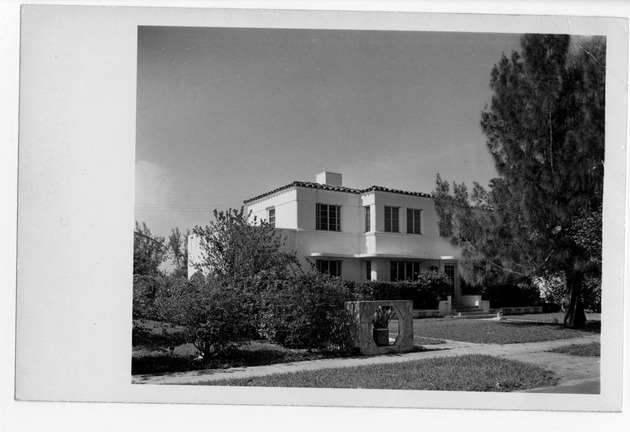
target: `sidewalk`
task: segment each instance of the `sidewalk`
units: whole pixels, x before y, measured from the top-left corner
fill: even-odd
[[[494,344],[478,344],[465,342],[449,341],[445,344],[426,346],[434,351],[428,351],[380,356],[327,359],[251,367],[245,367],[215,370],[204,370],[153,375],[137,375],[132,377],[132,384],[195,384],[199,382],[229,378],[245,378],[280,373],[375,364],[383,364],[469,354],[483,354],[531,363],[556,372],[561,379],[557,387],[527,390],[530,392],[583,393],[599,393],[600,366],[598,357],[582,357],[546,352],[553,348],[575,344],[584,344],[601,340],[598,335],[577,338],[530,343],[498,345]]]

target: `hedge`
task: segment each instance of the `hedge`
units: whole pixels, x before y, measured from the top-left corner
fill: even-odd
[[[438,309],[440,300],[445,300],[450,290],[452,284],[449,278],[445,273],[436,271],[423,271],[418,275],[418,279],[414,281],[400,281],[396,282],[376,281],[364,281],[352,282],[350,281],[344,282],[353,296],[353,300],[413,300],[413,309]]]

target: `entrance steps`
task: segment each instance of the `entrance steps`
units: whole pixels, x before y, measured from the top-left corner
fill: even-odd
[[[452,308],[452,314],[453,318],[468,319],[484,319],[493,318],[497,316],[494,314],[490,314],[479,307],[475,306],[463,305],[453,303]]]

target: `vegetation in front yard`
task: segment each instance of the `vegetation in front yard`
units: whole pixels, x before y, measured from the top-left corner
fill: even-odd
[[[205,359],[197,355],[196,349],[190,344],[181,345],[172,350],[148,350],[137,347],[134,351],[132,358],[132,375],[145,374],[153,374],[210,369],[222,369],[235,367],[258,366],[339,357],[338,353],[327,351],[310,351],[303,349],[290,349],[282,347],[276,344],[263,341],[252,341],[232,351],[226,356],[218,356]]]
[[[343,288],[339,279],[313,271],[308,271],[279,280],[269,281],[268,286],[261,291],[262,302],[259,323],[259,333],[267,339],[288,348],[336,350],[345,353],[352,353],[353,345],[350,328],[351,324],[351,315],[346,309],[344,303],[347,299],[347,293]]]
[[[374,389],[465,391],[483,391],[508,392],[556,385],[559,379],[553,372],[521,362],[509,360],[483,355],[465,355],[453,357],[445,357],[399,363],[335,368],[311,371],[306,371],[249,378],[220,380],[203,382],[198,385],[227,386],[292,387]]]
[[[422,269],[415,276],[414,281],[398,281],[394,282],[386,281],[343,281],[344,286],[348,288],[351,294],[347,300],[360,300],[364,301],[377,300],[413,300],[413,309],[438,309],[440,300],[445,300],[448,293],[452,287],[452,283],[450,279],[444,272],[435,270]]]
[[[448,319],[433,319],[431,320],[414,320],[414,338],[434,338],[476,343],[505,344],[535,342],[579,337],[599,332],[599,323],[593,323],[581,330],[570,329],[558,324],[504,320],[500,321]]]
[[[550,352],[559,353],[577,356],[594,357],[600,357],[601,353],[601,346],[599,342],[593,342],[589,344],[572,344],[568,346],[559,347],[554,349],[550,350]]]

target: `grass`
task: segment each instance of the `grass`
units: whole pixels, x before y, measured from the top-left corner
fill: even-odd
[[[264,341],[255,341],[243,346],[224,357],[205,360],[198,358],[197,351],[192,344],[185,344],[182,337],[182,328],[154,321],[140,320],[135,323],[133,334],[132,374],[154,374],[209,369],[220,369],[233,367],[256,366],[339,357],[338,353],[323,351],[313,351],[289,349]],[[422,346],[444,344],[444,339],[477,343],[507,344],[573,338],[599,331],[599,322],[591,322],[586,330],[576,330],[566,329],[562,325],[537,322],[513,321],[508,318],[502,321],[467,320],[447,319],[428,319],[414,320],[414,342],[419,350],[428,350]]]
[[[508,318],[500,321],[447,319],[414,320],[414,339],[417,341],[423,338],[430,338],[451,340],[476,343],[505,344],[535,342],[579,337],[599,332],[600,327],[599,322],[591,322],[585,330],[575,330],[566,328],[561,324],[521,321],[512,320]]]
[[[564,321],[564,312],[553,312],[555,313],[533,314],[504,315],[506,319],[520,320],[542,322],[547,323],[551,323],[562,324]],[[586,317],[589,322],[593,324],[597,322],[601,321],[601,313],[593,313],[587,312]]]
[[[306,371],[249,378],[208,381],[199,383],[199,385],[230,386],[291,387],[339,388],[464,391],[483,391],[506,392],[557,385],[558,378],[553,372],[521,362],[482,355],[463,355],[454,357],[445,357],[399,363],[335,368],[312,371]]]
[[[569,355],[591,357],[600,357],[601,353],[601,346],[599,342],[593,342],[589,344],[572,344],[568,346],[560,347],[550,350],[550,352],[567,354]]]

